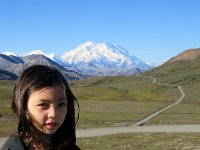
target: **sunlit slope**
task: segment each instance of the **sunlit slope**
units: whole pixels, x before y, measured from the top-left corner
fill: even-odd
[[[90,79],[70,82],[73,90],[79,99],[96,100],[106,101],[104,100],[113,101],[150,101],[163,101],[168,102],[173,101],[180,95],[176,96],[178,91],[176,87],[170,87],[154,84],[152,83],[152,79],[135,76],[120,76],[116,77],[93,78]]]
[[[157,117],[151,120],[150,123],[155,124],[200,124],[200,90],[200,49],[192,49],[186,51],[171,59],[160,67],[154,69],[144,73],[144,75],[150,76],[156,78],[158,82],[165,83],[182,86],[183,89],[186,95],[181,103],[165,112],[161,114]]]
[[[135,76],[121,76],[119,77],[110,77],[98,78],[76,81],[70,82],[72,89],[79,101],[81,111],[80,114],[79,127],[82,128],[99,127],[132,125],[133,124],[156,111],[170,104],[175,102],[179,96],[178,89],[175,87],[170,87],[154,84],[152,83],[152,79]]]
[[[192,49],[186,51],[171,59],[167,62],[161,66],[159,67],[144,73],[144,75],[150,76],[156,78],[158,82],[167,83],[175,85],[179,85],[182,86],[186,94],[186,96],[184,99],[184,103],[191,103],[200,104],[200,54],[200,49]]]

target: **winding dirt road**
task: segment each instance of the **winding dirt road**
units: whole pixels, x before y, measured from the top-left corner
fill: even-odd
[[[157,116],[161,113],[174,106],[181,102],[185,96],[185,94],[181,86],[176,85],[172,85],[164,83],[161,83],[157,82],[155,78],[146,76],[142,76],[136,75],[140,77],[152,79],[152,83],[155,84],[157,84],[165,86],[170,86],[177,87],[181,95],[182,96],[178,99],[177,100],[177,101],[172,104],[171,104],[160,110],[154,113],[139,121],[134,124],[134,126],[138,126],[143,125],[148,121],[153,118]]]

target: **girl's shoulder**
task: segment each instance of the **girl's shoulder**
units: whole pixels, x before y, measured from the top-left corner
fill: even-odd
[[[72,144],[68,146],[67,149],[72,150],[81,150],[77,145],[73,144]]]
[[[1,150],[25,150],[24,147],[23,143],[22,143],[18,137],[9,137],[5,142],[2,147]]]

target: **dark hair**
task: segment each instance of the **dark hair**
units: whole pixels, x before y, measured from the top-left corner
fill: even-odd
[[[74,144],[76,143],[75,126],[75,101],[78,105],[78,103],[75,97],[70,89],[66,80],[61,72],[54,68],[48,66],[40,65],[36,65],[30,67],[23,71],[16,84],[13,91],[13,100],[11,106],[12,109],[19,119],[17,136],[27,145],[31,143],[39,144],[46,149],[58,149],[62,149],[63,145]],[[62,125],[53,135],[53,140],[49,141],[45,134],[35,128],[31,121],[26,117],[27,101],[31,92],[39,90],[47,87],[56,86],[56,85],[63,86],[66,94],[67,100],[68,98],[67,113],[65,119]]]

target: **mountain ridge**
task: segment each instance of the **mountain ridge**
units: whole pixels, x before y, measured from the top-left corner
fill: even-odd
[[[43,55],[38,54],[34,54],[22,57],[13,56],[13,55],[8,56],[3,54],[0,54],[0,69],[2,73],[1,76],[0,80],[1,79],[7,78],[11,80],[15,80],[17,75],[18,76],[19,76],[23,70],[30,66],[38,64],[43,65],[52,66],[56,68],[61,71],[67,80],[78,80],[86,77],[72,70],[69,70],[58,64],[52,60]],[[8,76],[10,77],[5,77]]]
[[[169,60],[165,63],[174,64],[185,63],[190,62],[198,58],[199,56],[200,58],[200,48],[195,48],[197,49],[190,49],[186,50],[183,52],[174,57],[173,57]]]
[[[143,61],[137,58],[132,54],[130,54],[127,50],[116,44],[112,44],[108,42],[98,43],[94,43],[90,41],[80,45],[74,49],[66,52],[62,55],[60,56],[56,55],[53,53],[48,54],[43,52],[42,50],[35,50],[30,52],[25,56],[19,56],[24,58],[28,56],[35,55],[43,55],[60,65],[69,70],[72,70],[80,74],[86,75],[89,76],[107,76],[126,75],[130,75],[140,73],[147,70],[151,68],[152,67]],[[7,52],[6,52],[8,55],[13,53]]]
[[[84,70],[85,74],[99,76],[103,76],[124,75],[129,75],[139,73],[144,71],[150,69],[150,66],[144,62],[128,52],[127,50],[118,45],[109,43],[109,42],[98,43],[94,43],[90,41],[80,45],[73,50],[66,52],[62,57],[63,62],[76,68],[79,70]]]

